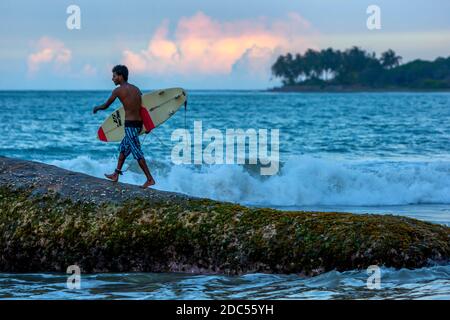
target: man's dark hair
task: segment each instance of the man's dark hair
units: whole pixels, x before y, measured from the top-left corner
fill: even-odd
[[[124,65],[116,65],[112,70],[112,72],[114,72],[118,75],[122,75],[125,81],[128,81],[128,68]]]

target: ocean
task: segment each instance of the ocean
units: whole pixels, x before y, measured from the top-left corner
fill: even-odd
[[[450,226],[450,93],[280,93],[257,91],[188,91],[187,111],[181,110],[150,134],[141,138],[142,147],[151,171],[156,181],[155,189],[239,203],[247,206],[270,207],[285,210],[309,210],[402,215]],[[381,289],[368,289],[366,283],[368,275],[364,269],[342,272],[332,271],[313,278],[305,278],[295,275],[275,275],[251,274],[236,276],[143,273],[135,274],[96,274],[82,275],[82,288],[74,291],[66,288],[67,274],[0,274],[0,298],[65,299],[357,299],[450,299],[450,265],[412,270],[381,268]],[[101,123],[120,103],[116,102],[110,109],[93,114],[93,107],[104,102],[110,93],[106,91],[0,91],[0,137],[0,155],[38,161],[103,178],[103,173],[112,173],[117,162],[118,143],[103,143],[96,139],[96,132]],[[187,128],[193,134],[195,122],[200,122],[204,131],[212,129],[225,135],[227,129],[258,130],[279,130],[279,170],[275,175],[260,176],[261,164],[173,164],[172,149],[178,142],[170,140],[174,130]],[[146,180],[131,155],[124,166],[127,170],[121,178],[122,182],[141,184]],[[205,138],[200,147],[204,149],[210,143]]]

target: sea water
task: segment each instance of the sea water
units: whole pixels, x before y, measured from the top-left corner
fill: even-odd
[[[142,147],[159,190],[180,192],[190,195],[234,202],[249,206],[270,207],[285,210],[309,210],[402,215],[450,226],[450,93],[279,93],[252,91],[188,91],[187,111],[181,110],[160,127],[141,139]],[[340,273],[334,271],[309,279],[291,275],[250,274],[237,277],[176,274],[95,274],[82,276],[82,290],[67,290],[65,274],[0,274],[0,298],[63,298],[200,299],[229,298],[255,299],[266,298],[289,299],[370,298],[411,298],[450,299],[450,265],[410,270],[381,269],[381,290],[367,289],[368,274],[363,269]],[[105,91],[0,91],[0,137],[0,155],[38,161],[99,177],[114,170],[117,162],[118,143],[101,143],[95,138],[98,126],[112,110],[120,105],[117,101],[109,110],[92,114],[93,107],[104,102],[110,93]],[[218,129],[224,134],[227,129],[279,129],[279,151],[280,169],[275,176],[260,176],[260,164],[174,165],[171,160],[171,152],[176,142],[170,139],[175,128],[193,130],[195,121],[202,121],[203,130]],[[128,170],[120,181],[141,185],[146,179],[131,155],[125,166]]]

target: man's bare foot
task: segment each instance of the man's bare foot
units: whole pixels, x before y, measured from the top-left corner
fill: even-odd
[[[155,183],[154,179],[150,179],[152,180],[147,180],[141,187],[141,188],[145,189],[149,187],[150,186],[154,185]]]
[[[113,174],[105,174],[104,173],[105,177],[114,182],[117,182],[119,177],[120,176],[116,173],[111,173]]]

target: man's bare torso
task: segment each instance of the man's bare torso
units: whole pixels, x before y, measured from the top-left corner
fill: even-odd
[[[123,105],[125,112],[125,120],[142,120],[140,114],[140,109],[142,105],[141,92],[138,87],[128,83],[126,83],[115,89],[117,96]]]

